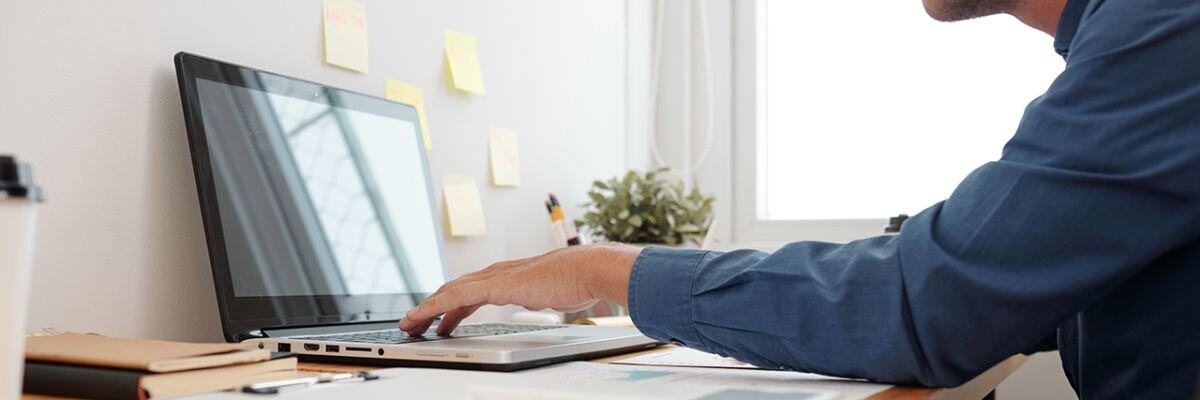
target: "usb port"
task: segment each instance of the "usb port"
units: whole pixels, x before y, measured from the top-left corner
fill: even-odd
[[[277,351],[280,352],[291,352],[291,345],[288,343],[279,343],[277,346]]]
[[[351,347],[349,346],[345,348],[347,351],[364,352],[370,352],[371,350],[370,348],[362,347]]]
[[[325,351],[328,352],[335,353],[339,352],[339,346],[337,345],[326,345],[325,347]]]
[[[319,351],[321,345],[309,343],[308,344],[304,344],[304,349],[308,351]]]

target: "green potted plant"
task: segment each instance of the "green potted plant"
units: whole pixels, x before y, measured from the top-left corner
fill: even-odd
[[[578,227],[583,228],[593,239],[634,244],[654,244],[670,246],[699,246],[706,235],[712,220],[713,197],[703,195],[697,187],[687,192],[682,181],[663,179],[667,169],[663,168],[640,173],[631,170],[622,177],[615,177],[606,181],[595,181],[588,193],[590,202],[584,205],[587,209],[583,217],[575,222]]]

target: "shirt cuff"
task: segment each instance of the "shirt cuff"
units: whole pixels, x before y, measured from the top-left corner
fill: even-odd
[[[691,292],[694,275],[708,251],[689,249],[675,249],[659,247],[647,247],[641,251],[633,266],[628,285],[628,304],[631,317],[635,325],[643,334],[656,340],[694,347],[703,348],[693,321]]]

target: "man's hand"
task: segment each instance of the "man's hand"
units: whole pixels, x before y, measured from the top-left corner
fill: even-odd
[[[577,311],[590,307],[600,300],[609,300],[624,306],[627,302],[627,285],[632,266],[641,249],[623,244],[603,244],[559,249],[540,256],[498,263],[446,283],[419,306],[409,311],[399,325],[400,329],[414,335],[424,334],[437,316],[445,314],[437,329],[437,334],[444,335],[453,331],[461,321],[485,304],[502,305],[513,304],[536,310],[551,308],[561,311]]]

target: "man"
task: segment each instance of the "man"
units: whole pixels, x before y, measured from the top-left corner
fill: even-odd
[[[769,367],[935,386],[957,386],[1015,353],[1058,347],[1069,380],[1082,399],[1191,398],[1200,360],[1200,0],[924,0],[928,13],[938,20],[957,20],[1005,12],[1055,37],[1055,48],[1066,60],[1065,70],[1044,95],[1032,102],[1000,160],[983,165],[969,175],[948,198],[908,220],[899,236],[871,238],[844,244],[799,241],[770,254],[753,251],[718,252],[605,245],[559,250],[542,256],[501,263],[450,282],[400,322],[401,330],[423,332],[435,316],[445,315],[437,331],[445,334],[482,304],[515,304],[533,308],[574,309],[604,299],[627,305],[638,328],[651,337]]]

